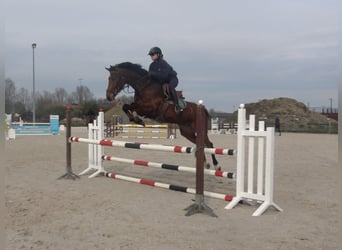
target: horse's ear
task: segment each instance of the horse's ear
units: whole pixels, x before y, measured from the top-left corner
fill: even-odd
[[[110,68],[105,67],[106,70],[110,71]]]

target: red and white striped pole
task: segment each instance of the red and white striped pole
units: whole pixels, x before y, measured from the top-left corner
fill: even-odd
[[[196,190],[192,188],[177,185],[158,182],[156,181],[139,178],[112,173],[107,172],[104,176],[111,178],[130,182],[155,187],[181,192],[193,194],[196,194]],[[226,194],[217,193],[208,191],[204,191],[204,196],[212,198],[221,199],[221,200],[230,201],[234,198],[232,195]]]

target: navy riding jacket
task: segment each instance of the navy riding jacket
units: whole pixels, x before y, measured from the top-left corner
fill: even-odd
[[[178,84],[177,72],[164,60],[164,59],[160,58],[151,63],[149,69],[149,75],[160,82],[161,83],[169,83],[173,87],[175,88]]]

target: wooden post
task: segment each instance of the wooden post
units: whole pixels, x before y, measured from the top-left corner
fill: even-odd
[[[196,213],[205,213],[216,218],[217,216],[211,208],[204,203],[204,147],[205,147],[204,143],[205,133],[206,133],[204,123],[206,123],[209,121],[204,120],[204,114],[205,110],[203,104],[202,106],[202,101],[199,101],[196,112],[196,190],[195,199],[195,203],[186,208],[187,212],[185,215],[188,216],[192,215]]]
[[[75,180],[75,179],[80,177],[72,172],[71,161],[71,144],[69,140],[69,139],[71,136],[71,106],[69,105],[67,105],[66,114],[66,174],[65,174],[58,178],[59,179],[71,179]]]

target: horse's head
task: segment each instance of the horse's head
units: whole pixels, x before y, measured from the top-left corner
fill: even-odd
[[[108,84],[106,92],[106,97],[108,101],[110,101],[114,100],[117,94],[124,88],[125,84],[126,83],[124,79],[121,75],[118,69],[114,66],[110,66],[110,68],[106,68],[110,73],[109,77],[108,78]]]
[[[110,73],[108,80],[108,85],[106,93],[107,100],[111,101],[115,99],[116,95],[125,87],[125,83],[133,87],[137,92],[139,87],[139,83],[148,76],[147,71],[141,68],[141,66],[137,64],[133,64],[129,62],[123,62],[125,63],[118,64],[114,66],[110,66],[110,68],[106,68]]]

